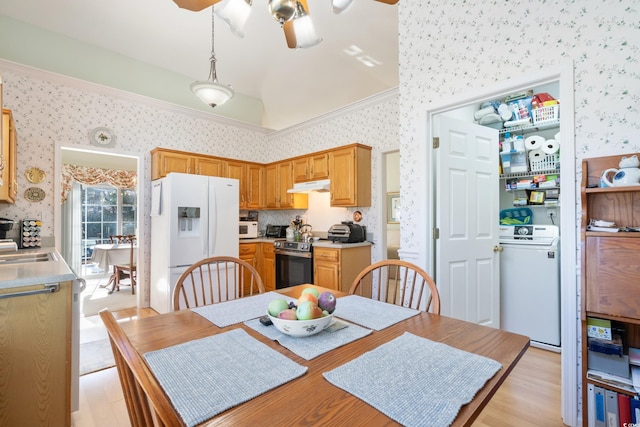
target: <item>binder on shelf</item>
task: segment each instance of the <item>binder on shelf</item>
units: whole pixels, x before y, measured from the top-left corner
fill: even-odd
[[[587,417],[588,423],[588,427],[595,427],[595,386],[591,383],[587,383],[587,410],[588,412]]]
[[[606,427],[612,427],[619,426],[619,413],[617,392],[606,389],[605,392],[605,399],[606,421]]]
[[[619,423],[620,426],[627,426],[631,421],[630,397],[627,395],[622,393],[618,393],[618,401]]]
[[[605,408],[605,392],[604,388],[598,386],[594,386],[595,404],[595,427],[606,427]]]
[[[640,400],[637,398],[630,398],[631,421],[633,423],[639,423],[640,421]]]

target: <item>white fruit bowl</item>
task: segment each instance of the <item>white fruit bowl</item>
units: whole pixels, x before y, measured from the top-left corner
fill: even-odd
[[[333,320],[333,313],[330,314],[324,317],[310,320],[287,320],[274,317],[267,312],[267,314],[275,327],[282,333],[295,337],[305,337],[317,334],[323,330],[331,324]]]

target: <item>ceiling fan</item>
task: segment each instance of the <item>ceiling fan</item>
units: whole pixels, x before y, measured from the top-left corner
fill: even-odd
[[[306,0],[267,0],[270,13],[283,27],[288,48],[306,48],[318,44],[322,39],[318,37],[309,16],[309,9]],[[240,37],[244,36],[244,25],[249,16],[252,0],[173,0],[179,7],[193,11],[200,11],[219,2],[224,2],[214,12],[217,16],[227,23],[234,34]],[[343,12],[352,4],[354,0],[331,0],[332,11],[337,14]],[[373,0],[383,3],[392,5],[398,3],[399,0]]]

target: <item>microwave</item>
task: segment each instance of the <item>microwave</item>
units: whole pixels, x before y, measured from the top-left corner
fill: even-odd
[[[258,221],[239,221],[239,238],[258,238]]]

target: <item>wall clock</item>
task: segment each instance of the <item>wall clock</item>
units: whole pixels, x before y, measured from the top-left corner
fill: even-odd
[[[108,128],[104,127],[99,127],[94,129],[90,133],[90,142],[94,145],[101,147],[111,147],[115,144],[116,136],[112,130]]]

